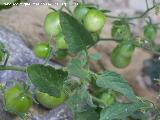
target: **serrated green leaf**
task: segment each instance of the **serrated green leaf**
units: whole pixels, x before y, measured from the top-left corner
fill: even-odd
[[[147,120],[148,117],[149,119],[149,113],[145,112],[146,113],[139,112],[141,111],[137,111],[130,115],[131,119],[132,118],[140,120]]]
[[[87,109],[86,111],[80,112],[76,112],[74,115],[74,120],[99,120],[99,114],[92,108]]]
[[[72,96],[70,96],[66,102],[66,104],[70,107],[73,112],[80,112],[87,111],[85,110],[89,107],[96,107],[93,102],[92,99],[92,98],[89,93],[86,89],[86,88],[82,86],[82,87],[77,90]]]
[[[138,103],[126,103],[124,104],[116,103],[107,108],[104,108],[101,112],[100,116],[100,120],[114,120],[116,119],[125,120],[123,119],[129,116],[135,112],[136,111],[143,108],[148,106],[147,104],[140,102],[136,102]]]
[[[86,30],[84,26],[75,19],[75,18],[64,12],[60,12],[60,23],[62,30],[63,33],[66,41],[69,47],[69,51],[75,53],[76,53],[87,48],[87,46],[88,46],[95,43],[92,39],[92,37],[90,33]]]
[[[82,63],[84,62],[79,59],[73,59],[72,61],[67,64],[67,69],[69,73],[70,74],[74,76],[78,77],[82,79],[85,79],[88,75],[88,73],[83,67],[84,64]]]
[[[49,93],[47,94],[57,97],[61,96],[60,95],[60,93],[62,89],[64,81],[67,79],[68,73],[63,71],[64,70],[58,69],[56,69],[50,66],[46,66],[38,64],[36,64],[29,66],[27,69],[27,73],[30,80],[41,92]]]
[[[125,96],[131,101],[137,101],[137,99],[132,89],[129,85],[127,81],[122,78],[121,75],[118,74],[114,72],[110,71],[106,71],[104,72],[100,75],[98,75],[98,77],[96,81],[97,86],[107,89],[111,89],[115,91],[119,92]]]

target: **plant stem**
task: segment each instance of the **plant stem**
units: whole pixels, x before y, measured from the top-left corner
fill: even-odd
[[[0,71],[7,70],[11,70],[15,71],[26,72],[26,68],[24,67],[10,66],[8,66],[0,65]]]
[[[157,6],[155,5],[153,5],[153,6],[149,8],[145,11],[139,16],[129,17],[120,17],[114,16],[106,15],[107,17],[115,19],[119,19],[124,18],[129,20],[140,19],[146,17],[146,16],[148,13],[149,12]],[[160,5],[159,3],[158,5]]]
[[[10,56],[9,52],[7,50],[5,51],[7,56],[6,57],[4,64],[4,66],[6,66],[9,58]]]
[[[141,48],[151,53],[156,55],[160,55],[160,52],[157,51],[152,48],[147,48],[149,47],[142,46],[137,43],[137,41],[133,43],[136,47]],[[118,41],[112,38],[100,38],[100,41],[113,41],[119,43],[122,41]]]

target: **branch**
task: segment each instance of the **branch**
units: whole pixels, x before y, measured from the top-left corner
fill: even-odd
[[[151,48],[145,47],[147,46],[142,46],[138,43],[137,42],[136,40],[133,44],[137,47],[140,48],[141,48],[149,52],[150,53],[157,55],[160,55],[160,52],[157,51]],[[118,43],[122,42],[117,40],[116,39],[110,38],[100,38],[99,42],[100,41],[113,41]]]
[[[26,68],[24,67],[10,66],[8,66],[0,65],[0,71],[7,70],[11,70],[23,72],[26,72]]]
[[[140,15],[138,16],[130,17],[126,17],[124,18],[130,20],[139,19],[145,17],[146,17],[146,16],[150,11],[156,7],[156,5],[154,5],[153,6],[149,8]],[[115,19],[120,19],[124,17],[110,16],[112,15],[106,15],[107,17]],[[160,5],[160,3],[158,4],[157,5]]]

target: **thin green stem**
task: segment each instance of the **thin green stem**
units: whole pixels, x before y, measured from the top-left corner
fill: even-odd
[[[9,58],[10,57],[10,53],[7,51],[5,51],[6,55],[7,55],[4,63],[4,66],[6,66]]]
[[[113,19],[120,19],[124,18],[128,20],[140,19],[146,17],[147,14],[157,6],[155,5],[149,8],[140,15],[139,16],[129,17],[124,17],[120,16],[120,17],[115,16],[107,15],[106,16]],[[160,4],[160,3],[158,4],[159,6]]]
[[[136,46],[136,47],[141,48],[151,53],[156,55],[160,55],[160,52],[156,51],[155,49],[146,47],[147,46],[142,46],[136,41],[132,43]],[[100,38],[100,41],[113,41],[119,43],[122,41],[115,40],[117,39],[109,38]]]
[[[0,71],[9,70],[17,71],[22,72],[26,72],[26,67],[22,67],[12,66],[8,66],[0,65]]]
[[[51,57],[53,49],[51,45],[52,37],[51,35],[51,39],[50,37],[48,42],[49,46],[49,52],[46,59],[45,60],[44,65],[46,65],[49,61]]]

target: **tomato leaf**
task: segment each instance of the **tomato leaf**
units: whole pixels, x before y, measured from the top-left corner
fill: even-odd
[[[60,12],[60,23],[62,30],[63,33],[66,41],[69,47],[69,51],[75,53],[76,53],[87,48],[87,46],[91,45],[95,43],[92,38],[90,33],[86,30],[82,24],[78,22],[75,18],[64,12]]]
[[[134,113],[136,111],[143,108],[143,110],[145,106],[146,108],[148,105],[142,102],[138,102],[134,103],[122,103],[124,104],[116,103],[114,104],[109,107],[103,109],[100,114],[100,120],[113,120],[117,119],[119,120],[123,120],[127,117]]]
[[[77,58],[78,59],[74,59],[67,64],[67,69],[70,75],[72,75],[80,78],[83,79],[87,78],[88,74],[88,73],[83,67],[83,61],[81,61],[81,60]]]
[[[115,91],[119,92],[125,96],[130,100],[133,101],[137,101],[137,99],[132,89],[129,85],[127,81],[122,78],[121,75],[118,74],[114,72],[110,71],[106,71],[104,72],[100,75],[98,77],[96,82],[97,86],[107,89],[111,89]]]
[[[80,112],[78,112],[74,113],[74,120],[99,120],[99,114],[92,108],[88,108],[87,110]]]
[[[32,83],[42,92],[48,93],[48,94],[56,97],[60,97],[60,92],[63,86],[63,82],[67,79],[68,73],[63,71],[64,70],[58,69],[56,69],[50,66],[46,66],[38,64],[34,64],[36,65],[32,65],[27,68],[27,70],[28,76]]]
[[[77,91],[75,91],[75,93],[71,96],[70,97],[66,102],[66,103],[68,106],[69,107],[70,107],[73,112],[81,112],[85,110],[90,106],[91,107],[96,107],[93,102],[92,99],[92,98],[87,90],[83,85],[82,87],[77,89]]]

